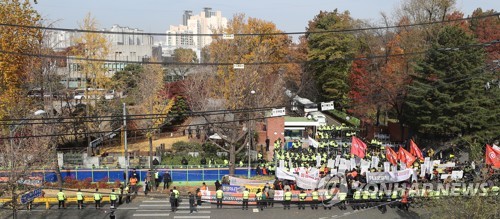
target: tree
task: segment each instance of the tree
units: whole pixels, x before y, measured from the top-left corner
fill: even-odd
[[[268,65],[248,64],[242,69],[234,69],[230,66],[207,67],[199,70],[197,74],[190,76],[186,82],[186,91],[191,111],[222,110],[235,110],[279,105],[283,102],[284,91],[283,87],[284,65]],[[219,63],[236,63],[281,62],[286,59],[291,41],[289,37],[282,35],[263,35],[255,37],[243,36],[230,40],[226,40],[219,36],[215,37],[208,49],[210,62]],[[229,153],[229,171],[232,176],[235,169],[236,155],[246,147],[252,135],[249,131],[252,126],[248,121],[250,117],[255,118],[262,114],[253,112],[235,113],[230,111],[224,114],[214,115],[202,115],[205,121],[211,125],[211,129],[221,137],[224,143],[214,142],[218,148]],[[227,29],[214,30],[218,33],[246,34],[251,33],[276,33],[280,32],[273,23],[254,18],[247,18],[240,14],[233,17],[228,23]],[[253,95],[251,91],[255,91]]]
[[[470,28],[474,33],[479,42],[484,43],[489,43],[495,40],[500,39],[500,21],[497,16],[495,16],[484,18],[478,18],[476,17],[490,15],[497,13],[496,11],[492,10],[483,11],[480,7],[473,12],[472,17],[473,18],[470,23]],[[489,62],[500,59],[500,44],[496,43],[486,48],[487,53],[488,51],[487,61]]]
[[[321,99],[328,100],[335,100],[343,104],[346,103],[349,86],[347,80],[352,61],[344,59],[347,58],[353,58],[357,50],[357,47],[354,35],[350,33],[330,33],[311,33],[306,35],[309,51],[308,60],[310,63],[307,67],[308,72],[315,75],[317,85],[321,95]],[[309,24],[306,30],[310,32],[327,31],[352,28],[354,24],[354,20],[350,16],[348,10],[340,14],[336,9],[333,12],[321,11]]]
[[[87,137],[87,143],[90,144],[91,140],[91,134],[87,134],[93,131],[101,129],[109,124],[102,121],[102,115],[106,115],[115,108],[120,106],[117,102],[113,105],[106,101],[101,97],[99,101],[97,96],[102,95],[91,90],[88,88],[108,90],[112,87],[111,77],[106,74],[108,72],[103,62],[91,60],[94,59],[101,60],[106,59],[109,52],[109,44],[105,36],[98,33],[86,32],[72,39],[77,46],[70,52],[79,59],[75,61],[82,69],[80,73],[85,80],[85,116],[93,116],[92,122],[86,122],[85,132]],[[88,13],[80,26],[80,29],[96,31],[98,30],[98,21],[89,13]],[[90,147],[88,149],[88,154],[91,154]]]
[[[417,68],[418,76],[413,78],[413,82],[409,88],[409,94],[406,104],[408,108],[406,120],[421,134],[425,137],[430,138],[434,137],[448,139],[452,139],[458,136],[468,137],[471,142],[476,139],[482,142],[486,142],[497,135],[499,127],[491,124],[499,124],[499,109],[497,105],[500,99],[500,93],[498,89],[489,91],[484,89],[484,85],[491,76],[484,64],[485,51],[478,47],[464,47],[464,45],[476,44],[476,40],[459,27],[455,26],[446,26],[439,34],[437,40]]]
[[[174,62],[179,63],[197,63],[198,61],[197,57],[196,52],[191,49],[179,48],[178,48],[174,50],[173,58],[174,56]],[[186,76],[187,73],[192,69],[192,65],[186,65],[178,64],[180,65],[175,65],[166,69],[170,72],[168,73],[172,75],[175,77],[179,78],[180,80],[184,80]]]
[[[139,78],[139,76],[144,70],[143,66],[142,65],[134,64],[129,64],[125,66],[124,70],[116,72],[112,77],[112,80],[114,84],[114,89],[122,91],[125,93],[133,93],[133,90],[135,90],[137,86]]]
[[[35,57],[22,55],[18,53],[36,54],[40,47],[43,35],[41,29],[29,28],[24,28],[12,26],[3,26],[0,29],[0,50],[5,51],[10,53],[0,52],[0,119],[11,118],[17,113],[27,113],[27,102],[26,98],[27,90],[23,87],[24,83],[34,80],[32,72],[37,64]],[[32,7],[28,0],[9,0],[2,1],[0,9],[0,23],[33,26],[40,26],[40,15]]]

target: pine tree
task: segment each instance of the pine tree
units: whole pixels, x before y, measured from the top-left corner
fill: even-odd
[[[484,65],[485,53],[483,48],[476,46],[467,46],[476,44],[476,39],[457,26],[447,26],[440,31],[437,40],[427,54],[424,60],[418,65],[417,70],[420,75],[414,78],[413,84],[409,86],[407,121],[410,121],[412,127],[425,136],[450,139],[460,136],[475,138],[485,141],[490,140],[495,137],[495,129],[498,130],[499,118],[500,111],[498,105],[500,98],[500,89],[485,90],[484,84],[492,77],[492,72]]]

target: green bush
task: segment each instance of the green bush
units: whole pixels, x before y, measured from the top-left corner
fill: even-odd
[[[162,157],[162,160],[161,165],[182,165],[182,158],[185,157],[188,161],[188,165],[200,165],[200,160],[201,162],[202,157],[205,157],[207,161],[207,165],[208,165],[210,158],[214,158],[216,163],[219,164],[223,164],[223,158],[220,158],[216,156],[208,156],[201,154],[197,157],[193,157],[187,154],[183,153],[179,154],[180,153],[176,153],[174,156],[173,154],[167,155]],[[214,163],[211,164],[214,165]]]
[[[196,152],[201,152],[202,150],[202,148],[200,144],[198,143],[194,143],[188,142],[180,141],[172,144],[172,148],[175,152],[179,153]]]

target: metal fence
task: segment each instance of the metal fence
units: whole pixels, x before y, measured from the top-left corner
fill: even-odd
[[[216,167],[202,166],[195,166],[190,165],[186,166],[156,166],[155,170],[159,172],[160,180],[163,180],[163,174],[169,172],[173,182],[206,181],[210,181],[221,180],[222,177],[229,174],[229,168],[221,165]],[[77,180],[84,180],[90,178],[92,182],[103,182],[101,181],[113,182],[118,181],[123,182],[125,179],[125,169],[109,168],[76,168],[74,169],[61,169],[61,176],[64,180],[67,176]],[[34,171],[31,175],[41,177],[46,182],[57,182],[57,177],[54,170],[42,170],[40,171]],[[144,181],[148,174],[149,169],[135,169],[140,181]],[[247,176],[249,168],[243,167],[235,169],[235,175]],[[256,175],[255,169],[250,169],[251,177]],[[129,169],[129,176],[134,170],[134,169]]]

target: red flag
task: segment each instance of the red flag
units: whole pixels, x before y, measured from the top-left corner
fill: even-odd
[[[410,153],[403,148],[401,146],[398,152],[398,157],[402,162],[406,163],[407,167],[410,167],[416,159],[417,158],[410,154],[412,153]]]
[[[388,161],[394,165],[397,165],[397,161],[398,157],[395,151],[390,148],[391,147],[386,146],[386,157]]]
[[[424,160],[424,159],[423,155],[421,151],[418,147],[414,142],[412,139],[410,142],[410,153],[415,156],[419,158],[420,160]]]
[[[500,168],[500,151],[496,149],[491,147],[490,145],[486,144],[486,164],[490,164],[495,167]]]
[[[367,147],[367,146],[363,141],[358,138],[354,136],[352,136],[351,150],[351,154],[355,155],[361,158],[364,158],[365,156],[365,151]]]

